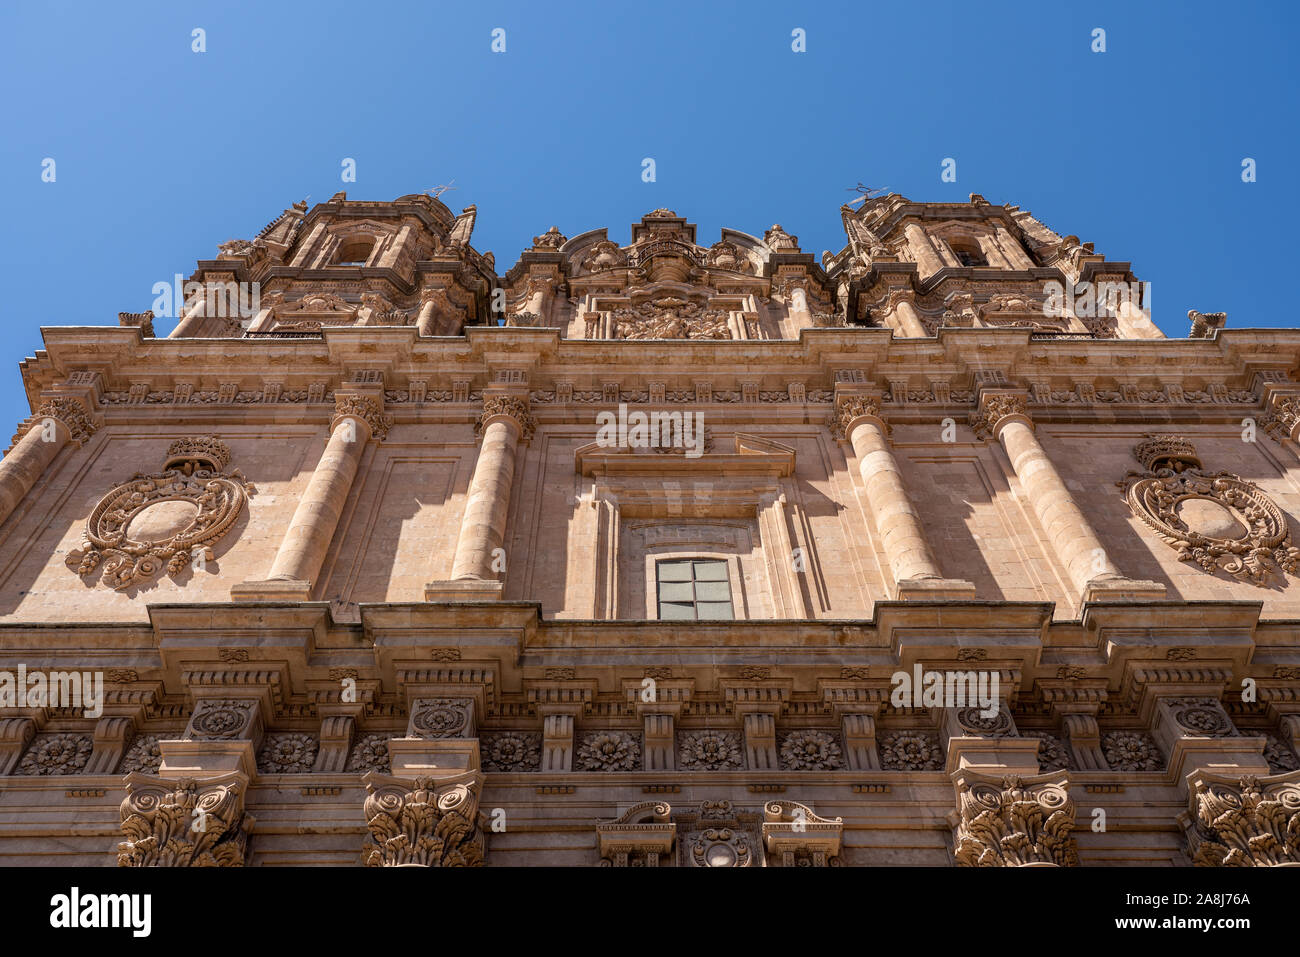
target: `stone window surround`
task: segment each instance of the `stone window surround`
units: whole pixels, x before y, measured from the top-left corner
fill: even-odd
[[[687,560],[720,560],[725,563],[732,610],[732,619],[694,619],[695,622],[724,622],[730,620],[739,621],[749,619],[749,598],[743,590],[743,572],[740,565],[741,555],[738,550],[727,552],[720,550],[719,546],[705,547],[692,546],[685,543],[675,542],[670,544],[648,546],[645,558],[646,574],[646,619],[653,621],[686,621],[686,619],[660,619],[658,613],[656,565],[662,561]]]

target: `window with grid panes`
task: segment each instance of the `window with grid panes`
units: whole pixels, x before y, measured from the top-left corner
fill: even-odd
[[[658,618],[662,620],[732,620],[734,616],[726,561],[718,559],[676,559],[659,561],[656,566]]]

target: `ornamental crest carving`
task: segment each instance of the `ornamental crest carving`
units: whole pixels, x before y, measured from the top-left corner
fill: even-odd
[[[1132,512],[1162,540],[1177,551],[1179,561],[1194,562],[1211,574],[1221,570],[1237,579],[1263,588],[1275,574],[1298,573],[1300,550],[1292,544],[1287,517],[1257,485],[1229,472],[1204,473],[1193,443],[1174,435],[1152,435],[1135,447],[1134,454],[1147,469],[1146,473],[1130,472],[1119,485]]]
[[[237,470],[225,472],[232,456],[227,445],[209,436],[180,439],[170,446],[161,471],[149,474],[138,473],[130,480],[114,487],[99,501],[88,518],[81,547],[71,550],[65,562],[81,576],[89,575],[102,565],[101,582],[118,591],[153,580],[164,568],[174,576],[193,563],[196,568],[215,557],[213,546],[228,534],[256,487]]]

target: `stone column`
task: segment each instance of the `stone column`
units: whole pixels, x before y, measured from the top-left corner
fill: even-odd
[[[921,277],[924,278],[939,271],[944,266],[924,229],[916,222],[905,225],[904,233],[908,241],[909,247],[916,258]]]
[[[880,418],[878,402],[869,396],[851,394],[838,396],[832,427],[837,434],[846,437],[852,443],[875,523],[895,580],[895,597],[901,600],[922,598],[935,599],[947,598],[970,599],[975,595],[974,585],[967,581],[944,579],[926,540],[919,517],[909,499],[888,439],[888,425]]]
[[[482,443],[468,494],[453,563],[452,580],[493,578],[494,552],[502,547],[505,539],[505,527],[515,466],[516,447],[521,438],[530,439],[535,427],[526,397],[496,395],[485,397],[479,427],[482,434]]]
[[[420,295],[421,306],[417,319],[418,334],[422,336],[431,336],[445,334],[443,316],[451,311],[451,306],[444,288],[425,288]]]
[[[206,322],[206,297],[203,289],[193,301],[189,309],[180,319],[167,338],[199,337]]]
[[[925,337],[930,334],[926,328],[914,304],[915,294],[910,290],[901,290],[891,294],[891,298],[899,324],[897,328],[908,337]]]
[[[391,416],[384,415],[375,400],[359,395],[336,396],[336,412],[331,424],[330,439],[299,502],[275,558],[267,582],[248,582],[231,589],[234,600],[263,598],[267,592],[303,600],[308,599],[339,521],[367,442],[372,436],[379,441],[383,440],[391,423]]]
[[[72,396],[59,396],[45,400],[20,429],[21,437],[0,462],[0,523],[9,516],[62,448],[71,441],[80,447],[97,429],[84,403]]]
[[[1157,582],[1129,580],[1117,569],[1035,436],[1025,396],[1019,393],[983,391],[971,422],[976,431],[990,434],[1000,442],[1011,462],[1013,470],[1025,491],[1045,532],[1085,602],[1115,598],[1163,598],[1165,587]]]

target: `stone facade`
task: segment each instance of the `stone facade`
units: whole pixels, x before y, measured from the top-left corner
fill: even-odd
[[[121,314],[118,325],[44,328],[45,348],[21,367],[32,410],[0,464],[0,863],[156,866],[321,864],[458,866],[1271,865],[1300,862],[1300,553],[1291,524],[1300,513],[1300,331],[1226,329],[1223,313],[1192,313],[1188,339],[1167,340],[1150,321],[1134,273],[1012,205],[915,203],[892,194],[841,209],[847,245],[815,259],[779,224],[758,237],[727,228],[710,244],[672,210],[647,213],[622,245],[600,228],[570,238],[551,227],[505,273],[471,245],[476,209],[456,214],[427,194],[363,203],[339,194],[323,205],[294,204],[251,240],[232,240],[198,267],[176,330],[156,339],[151,314]],[[992,702],[898,698],[899,677],[934,672],[989,684]],[[60,672],[102,676],[102,708],[72,706],[56,676],[34,695],[30,677]],[[256,307],[241,313],[211,290],[256,288]]]

